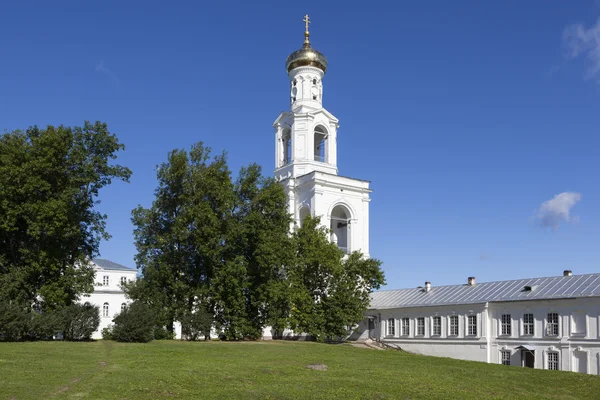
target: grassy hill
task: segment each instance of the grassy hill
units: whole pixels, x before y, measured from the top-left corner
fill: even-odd
[[[0,399],[195,399],[478,399],[600,399],[600,377],[566,372],[537,370],[406,354],[393,351],[378,351],[347,346],[299,342],[186,343],[175,341],[157,341],[147,344],[128,344],[100,341],[88,343],[44,342],[30,343],[0,343]],[[304,368],[311,363],[328,364],[328,371],[316,371]]]

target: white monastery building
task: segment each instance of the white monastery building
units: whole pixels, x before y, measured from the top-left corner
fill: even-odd
[[[563,276],[482,283],[476,284],[474,276],[466,284],[436,287],[428,282],[421,288],[380,291],[372,294],[372,301],[365,320],[350,339],[374,340],[415,353],[518,366],[600,374],[600,274],[574,276],[566,270]],[[275,121],[275,176],[284,186],[288,199],[288,206],[296,224],[300,225],[306,215],[320,216],[323,224],[330,228],[332,241],[347,252],[358,250],[369,257],[369,209],[370,195],[369,182],[339,175],[337,165],[337,149],[338,119],[323,107],[324,86],[322,82],[329,63],[324,55],[310,46],[309,17],[305,16],[304,46],[287,57],[286,69],[290,83],[290,110],[282,112]],[[268,328],[264,338],[271,338]]]
[[[373,293],[367,321],[363,324],[362,339],[370,338],[415,353],[534,368],[560,370],[596,374],[600,374],[600,274],[572,275],[571,271],[565,271],[562,276],[479,283],[471,276],[465,284],[435,287],[428,281],[420,288],[381,291]]]
[[[93,339],[102,339],[101,331],[106,327],[112,323],[113,318],[125,308],[130,302],[126,297],[121,285],[126,282],[135,281],[137,274],[137,270],[116,263],[108,260],[96,258],[92,260],[93,267],[95,272],[94,292],[89,295],[83,296],[81,301],[96,305],[100,308],[100,324],[98,329],[92,336]]]

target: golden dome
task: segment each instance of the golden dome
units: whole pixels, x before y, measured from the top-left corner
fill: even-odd
[[[286,69],[288,73],[293,69],[302,66],[310,66],[319,68],[324,72],[326,71],[328,64],[326,57],[321,53],[311,47],[309,39],[310,34],[309,32],[308,25],[310,22],[308,15],[305,15],[304,20],[306,27],[304,34],[305,38],[304,43],[301,49],[297,50],[290,54],[286,61]]]

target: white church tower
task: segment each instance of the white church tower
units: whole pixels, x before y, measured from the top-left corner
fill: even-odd
[[[292,53],[286,60],[286,68],[290,82],[290,111],[283,111],[274,122],[275,134],[275,176],[284,186],[288,199],[289,210],[298,226],[308,214],[320,217],[322,223],[331,230],[331,240],[337,243],[340,248],[347,252],[360,251],[369,258],[369,181],[359,180],[338,175],[337,160],[337,139],[338,119],[323,107],[323,80],[328,64],[324,55],[312,48],[309,39],[309,19],[307,14],[304,18],[306,29],[304,34],[305,38],[302,48]]]

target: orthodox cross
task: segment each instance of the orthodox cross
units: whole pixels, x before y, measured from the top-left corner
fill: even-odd
[[[310,21],[308,14],[306,14],[303,19],[303,22],[305,22],[306,31],[308,32],[309,31],[309,27]]]

